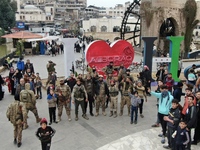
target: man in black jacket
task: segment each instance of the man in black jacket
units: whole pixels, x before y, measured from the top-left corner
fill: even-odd
[[[28,70],[26,69],[30,69],[30,73],[33,74],[34,74],[34,68],[32,62],[31,64],[29,59],[27,59],[26,64],[25,64],[23,73],[24,73]]]
[[[173,90],[173,95],[174,99],[177,99],[180,103],[181,99],[181,96],[184,96],[186,94],[182,92],[183,84],[182,82],[178,82],[177,87],[176,85],[174,92]]]
[[[186,129],[188,130],[190,138],[190,141],[188,145],[187,146],[187,150],[191,150],[191,129],[196,127],[197,119],[197,113],[196,106],[194,106],[194,97],[192,96],[188,96],[188,104],[189,106],[186,112],[186,114],[184,118],[185,121],[187,125]]]
[[[194,138],[194,139],[191,144],[196,145],[197,145],[198,142],[200,142],[200,91],[198,91],[196,92],[196,96],[197,106],[196,104],[197,112],[197,124],[195,129]]]
[[[178,106],[179,106],[179,104],[178,100],[174,99],[172,102],[172,108],[171,108],[169,113],[167,117],[166,115],[164,118],[165,121],[167,121],[167,125],[168,129],[167,131],[168,145],[164,145],[163,147],[167,149],[168,149],[172,148],[170,149],[175,150],[175,142],[173,138],[172,139],[172,134],[173,134],[175,130],[177,130],[178,125],[181,117],[181,113]]]
[[[0,76],[0,100],[4,99],[3,98],[2,85],[4,82],[4,81],[1,75]]]
[[[140,74],[140,79],[142,80],[143,84],[145,87],[145,89],[147,96],[151,96],[151,95],[148,91],[149,88],[150,90],[151,86],[151,82],[152,78],[151,73],[148,67],[148,65],[147,67],[145,64],[144,69]]]

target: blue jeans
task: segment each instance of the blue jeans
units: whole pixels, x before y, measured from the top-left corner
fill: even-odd
[[[135,121],[137,121],[138,113],[138,107],[136,106],[131,106],[131,122],[133,122],[134,112],[135,114]]]

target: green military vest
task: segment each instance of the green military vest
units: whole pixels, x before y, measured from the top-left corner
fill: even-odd
[[[112,97],[116,97],[118,94],[118,88],[115,86],[110,86],[109,89],[109,95]]]

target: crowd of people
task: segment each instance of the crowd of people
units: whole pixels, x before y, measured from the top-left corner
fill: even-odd
[[[160,66],[160,69],[156,74],[158,86],[155,92],[151,90],[152,77],[149,68],[145,64],[143,71],[138,74],[137,79],[132,77],[130,70],[124,67],[123,63],[119,66],[114,66],[114,62],[111,62],[101,70],[105,72],[106,78],[102,75],[99,75],[95,67],[88,68],[86,76],[79,74],[76,78],[72,72],[68,78],[60,80],[58,85],[56,84],[57,78],[55,68],[56,64],[50,60],[47,65],[48,79],[46,84],[47,94],[47,101],[49,109],[49,125],[60,122],[62,119],[62,112],[64,106],[69,121],[71,121],[71,103],[75,104],[75,121],[79,121],[79,105],[81,106],[83,119],[88,120],[87,110],[89,110],[89,115],[98,117],[101,114],[106,117],[106,109],[109,109],[109,117],[115,117],[124,115],[124,106],[127,105],[128,114],[131,124],[138,124],[138,111],[141,118],[144,118],[143,109],[144,100],[147,102],[148,96],[155,96],[157,99],[158,112],[156,122],[152,127],[162,127],[162,134],[158,134],[161,138],[161,143],[165,144],[165,138],[167,135],[168,145],[162,146],[167,149],[178,150],[190,149],[191,144],[197,144],[200,140],[200,95],[198,77],[195,78],[190,74],[195,72],[191,69],[188,75],[188,80],[186,86],[185,93],[182,92],[183,84],[182,82],[175,83],[172,77],[171,73],[169,73]],[[36,134],[42,142],[43,150],[47,146],[50,150],[51,140],[45,141],[44,133],[50,130],[50,134],[48,136],[55,134],[55,130],[46,125],[48,121],[39,117],[36,105],[36,98],[42,98],[42,93],[41,89],[42,85],[39,73],[35,74],[33,64],[28,60],[23,66],[23,61],[21,58],[17,64],[17,69],[10,68],[9,78],[10,80],[10,93],[15,96],[16,101],[11,104],[8,109],[7,114],[8,119],[14,124],[14,143],[17,143],[19,148],[21,145],[21,135],[22,129],[28,128],[27,117],[28,112],[32,111],[35,116],[37,123],[41,122],[41,127]],[[191,139],[191,129],[195,127],[195,133],[193,141]],[[181,101],[181,96],[185,96],[185,99],[183,107],[179,102]],[[121,96],[120,103],[120,107],[118,108],[119,93]],[[115,70],[119,74],[116,76],[112,75]],[[20,109],[19,109],[15,106],[20,106]],[[102,110],[100,114],[100,109]]]

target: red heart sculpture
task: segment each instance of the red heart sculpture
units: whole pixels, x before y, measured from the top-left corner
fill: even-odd
[[[90,44],[87,48],[86,53],[86,60],[88,64],[90,67],[95,66],[97,70],[101,75],[102,73],[102,69],[108,65],[110,61],[114,62],[114,66],[120,66],[120,65],[122,62],[127,69],[131,64],[134,58],[134,50],[132,46],[129,42],[123,40],[119,40],[117,41],[116,41],[110,45],[104,41],[95,41]]]

